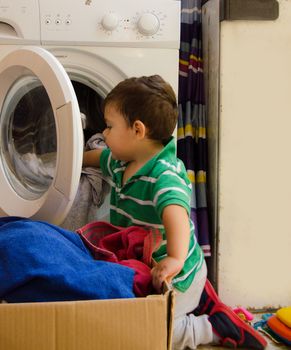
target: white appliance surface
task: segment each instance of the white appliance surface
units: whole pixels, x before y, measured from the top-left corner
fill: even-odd
[[[74,6],[70,0],[64,0],[60,1],[56,0],[49,1],[45,0],[40,0],[40,8],[41,40],[43,44],[53,44],[56,42],[67,45],[68,43],[94,46],[98,45],[107,46],[138,47],[179,48],[180,35],[179,37],[180,15],[179,10],[180,6],[179,2],[172,0],[156,0],[140,1],[127,0],[119,1],[113,0],[107,1],[87,0],[83,0],[74,1]]]
[[[66,111],[67,117],[63,117],[56,112],[61,105],[55,106],[51,91],[55,89],[48,84],[50,73],[47,67],[53,61],[61,63],[59,68],[59,84],[56,90],[62,85],[60,82],[66,80],[67,90],[72,91],[70,80],[91,87],[102,99],[119,82],[127,77],[144,75],[159,74],[172,85],[177,94],[178,88],[178,61],[180,33],[180,2],[172,0],[153,1],[111,0],[104,2],[89,0],[72,1],[68,0],[19,0],[15,1],[1,0],[0,17],[0,75],[2,66],[3,78],[7,77],[6,88],[1,90],[0,97],[1,120],[7,121],[0,123],[1,132],[7,139],[6,150],[2,150],[0,161],[0,192],[13,194],[8,205],[2,194],[0,200],[0,215],[10,215],[25,216],[49,221],[56,224],[60,224],[69,210],[77,190],[81,166],[83,148],[80,136],[82,132],[78,106]],[[40,82],[47,92],[56,123],[57,151],[55,169],[51,170],[51,164],[47,161],[46,168],[42,170],[41,177],[49,178],[49,173],[55,174],[52,183],[35,195],[24,195],[17,191],[19,179],[15,179],[13,187],[6,178],[13,161],[9,160],[5,163],[3,154],[8,154],[14,140],[9,129],[9,118],[3,115],[12,108],[9,101],[18,98],[12,95],[20,93],[13,86],[18,86],[27,75]],[[42,164],[43,159],[32,154],[25,154],[25,163],[20,158],[22,171],[34,166],[35,161]],[[29,62],[21,59],[23,47],[27,55],[37,55],[37,48],[41,48],[38,55],[47,57],[47,63],[38,60]],[[58,188],[57,194],[51,195],[56,183],[62,183],[63,187],[71,188],[67,192],[62,188]],[[11,68],[7,62],[8,53],[17,59],[11,61]],[[34,180],[36,173],[32,173],[29,181]],[[72,96],[69,101],[75,101],[76,96]],[[66,156],[71,151],[72,155],[71,159]],[[18,64],[23,65],[21,69],[16,68]],[[30,189],[30,183],[25,190]]]
[[[38,0],[19,0],[15,1],[7,0],[1,0],[0,15],[0,46],[6,43],[9,44],[18,42],[22,44],[40,44],[40,30],[39,9],[39,5]]]

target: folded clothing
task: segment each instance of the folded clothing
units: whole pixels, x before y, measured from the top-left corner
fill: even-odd
[[[83,243],[81,238],[78,234],[44,222],[12,217],[0,218],[0,299],[10,302],[54,301],[119,298],[134,298],[133,287],[134,270],[128,267],[104,261],[96,261]]]
[[[276,315],[280,321],[284,323],[284,324],[290,328],[291,328],[291,306],[287,307],[281,308],[276,312]]]
[[[284,343],[288,345],[291,345],[291,328],[288,327],[278,319],[276,315],[274,315],[267,320],[267,324],[271,331],[276,334],[279,339]]]

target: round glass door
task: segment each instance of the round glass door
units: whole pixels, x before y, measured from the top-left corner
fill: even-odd
[[[54,114],[47,92],[40,80],[30,71],[30,74],[17,80],[12,86],[8,92],[2,106],[0,122],[1,138],[1,158],[6,177],[12,187],[18,195],[25,199],[30,200],[36,199],[42,196],[49,188],[53,180],[56,168],[57,146],[57,137]]]
[[[78,188],[81,171],[83,151],[83,136],[79,105],[71,81],[62,65],[52,54],[40,47],[24,47],[9,52],[5,57],[0,60],[0,186],[1,193],[0,200],[0,216],[19,216],[48,221],[55,224],[60,224],[65,218],[71,207]]]

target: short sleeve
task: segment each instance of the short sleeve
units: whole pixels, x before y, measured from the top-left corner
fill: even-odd
[[[191,186],[189,180],[185,177],[183,177],[178,174],[174,172],[164,171],[166,172],[162,173],[155,183],[153,196],[154,198],[154,204],[156,208],[158,214],[161,219],[162,217],[162,213],[164,208],[169,205],[179,205],[183,207],[187,210],[188,215],[190,215],[190,206],[191,190]]]

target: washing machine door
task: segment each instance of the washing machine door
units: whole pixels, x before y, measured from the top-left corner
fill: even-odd
[[[71,206],[77,191],[81,171],[83,151],[83,136],[79,108],[76,96],[70,80],[64,69],[57,59],[47,51],[38,47],[28,47],[15,50],[10,53],[0,61],[0,178],[0,216],[19,216],[48,221],[55,224],[59,224],[63,221]]]

